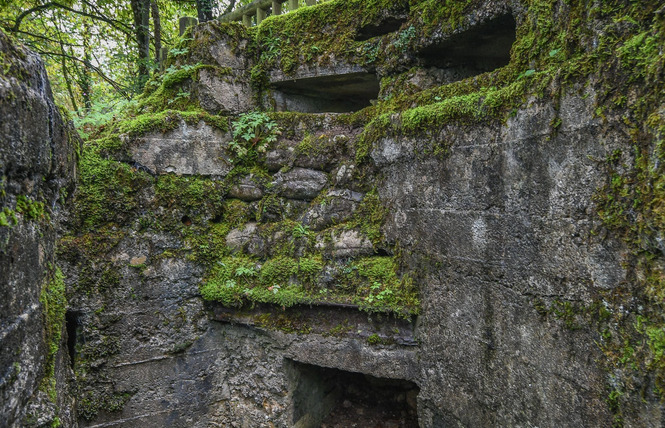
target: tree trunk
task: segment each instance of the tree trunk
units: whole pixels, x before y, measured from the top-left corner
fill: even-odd
[[[150,59],[150,31],[149,27],[150,19],[150,0],[131,0],[131,5],[134,21],[134,26],[138,49],[138,75],[137,90],[141,89],[148,79],[149,70],[148,67]]]
[[[236,2],[236,0],[230,0],[226,8],[222,13],[221,15],[224,15],[230,13],[234,9]]]
[[[196,0],[196,3],[198,15],[198,19],[200,23],[208,21],[214,19],[213,14],[213,10],[214,0]]]
[[[153,22],[153,41],[155,56],[156,59],[162,61],[165,59],[160,58],[161,46],[161,21],[160,17],[159,8],[156,0],[151,0],[151,10]],[[158,69],[155,70],[158,72]]]
[[[91,30],[90,20],[86,17],[84,19],[83,43],[84,47],[84,65],[80,79],[79,86],[80,86],[85,109],[89,110],[92,106],[91,98],[92,82],[91,69],[86,65],[91,63],[91,44],[90,40]],[[84,2],[83,7],[87,13],[87,6]]]

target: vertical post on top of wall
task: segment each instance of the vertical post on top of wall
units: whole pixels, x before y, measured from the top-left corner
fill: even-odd
[[[186,30],[189,27],[197,25],[198,21],[197,18],[191,17],[180,17],[179,20],[179,35],[182,36]]]
[[[306,0],[306,5],[308,6],[312,6],[316,4],[316,0]]]
[[[299,1],[297,0],[289,0],[289,10],[292,11],[298,9],[299,5]]]
[[[160,69],[163,70],[165,69],[165,63],[168,55],[169,49],[166,47],[161,47],[160,51],[159,52],[159,61]]]
[[[275,15],[281,15],[282,11],[282,5],[280,0],[273,0],[272,3],[272,14]]]
[[[258,25],[265,19],[267,14],[265,9],[259,8],[257,8],[256,11],[256,24]]]
[[[247,27],[251,27],[252,23],[251,15],[247,14],[244,14],[242,17],[242,23]]]

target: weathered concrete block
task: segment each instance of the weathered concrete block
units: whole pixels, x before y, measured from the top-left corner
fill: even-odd
[[[226,237],[226,244],[233,252],[244,252],[255,255],[260,255],[263,251],[265,244],[258,232],[257,223],[251,222],[245,224],[242,228],[234,229],[229,232]]]
[[[233,185],[229,191],[229,197],[239,199],[248,202],[259,200],[264,196],[264,191],[260,186],[256,184],[251,175],[242,178],[237,184]]]
[[[326,174],[320,171],[301,168],[295,168],[287,172],[279,173],[274,176],[274,184],[278,192],[283,196],[290,199],[305,200],[310,200],[315,198],[324,188],[328,183],[328,178]]]
[[[198,97],[201,107],[207,111],[216,114],[238,114],[251,110],[254,106],[251,87],[247,82],[233,75],[229,76],[218,76],[214,70],[203,69],[199,71],[199,78],[196,83]]]
[[[153,132],[138,138],[130,142],[130,152],[133,160],[157,174],[174,173],[180,175],[201,175],[224,176],[232,169],[232,165],[229,154],[226,149],[228,143],[232,138],[230,133],[225,133],[201,121],[195,125],[189,125],[182,120],[177,128],[166,133],[158,132]]]
[[[308,225],[314,230],[321,230],[332,225],[348,220],[352,216],[363,196],[362,193],[346,190],[333,190],[328,192],[323,202],[313,206],[303,215],[302,222]]]

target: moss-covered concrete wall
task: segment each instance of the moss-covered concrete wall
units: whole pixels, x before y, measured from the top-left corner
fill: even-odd
[[[266,20],[256,28],[210,22],[191,29],[172,53],[164,73],[154,78],[133,110],[92,135],[81,152],[81,178],[69,234],[61,240],[58,252],[76,325],[72,354],[78,389],[78,414],[81,425],[226,426],[294,426],[304,412],[296,405],[301,363],[413,382],[419,387],[416,403],[419,426],[658,426],[662,418],[663,358],[662,264],[663,11],[655,2],[483,1],[332,1]],[[377,76],[380,89],[368,107],[344,114],[279,112],[285,81],[338,83],[357,72]]]

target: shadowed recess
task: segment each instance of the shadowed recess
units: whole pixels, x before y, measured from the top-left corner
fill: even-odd
[[[379,80],[375,74],[364,72],[357,72],[345,74],[321,76],[290,80],[273,83],[273,96],[276,103],[276,111],[290,111],[308,113],[339,113],[356,111],[371,105],[371,101],[377,99],[379,91]]]
[[[516,22],[512,15],[502,15],[454,35],[439,43],[428,46],[420,52],[420,56],[426,66],[442,69],[453,70],[460,76],[452,80],[458,80],[493,70],[508,64],[510,60],[510,53],[512,46],[516,39]]]
[[[329,427],[387,427],[418,428],[417,405],[417,397],[419,389],[415,383],[406,380],[379,378],[361,373],[350,372],[285,360],[291,372],[294,410],[294,427],[300,428]]]
[[[374,37],[380,36],[398,31],[400,28],[407,20],[406,16],[400,17],[394,17],[390,16],[376,23],[370,24],[360,28],[355,38],[356,41],[364,41]]]

